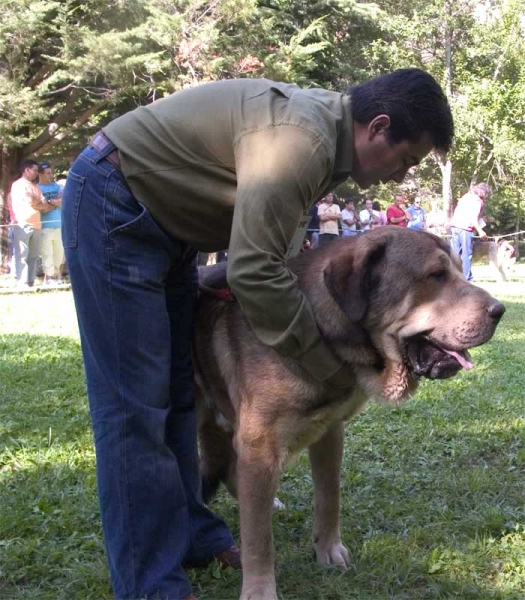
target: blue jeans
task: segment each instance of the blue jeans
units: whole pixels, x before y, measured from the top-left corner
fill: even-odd
[[[467,280],[471,281],[473,279],[471,270],[473,254],[473,244],[474,232],[452,227],[451,232],[452,236],[451,243],[452,250],[462,259],[462,268],[463,274]]]
[[[105,158],[115,147],[111,145],[99,152],[89,147],[77,158],[70,171],[62,200],[63,238],[78,317],[96,451],[98,492],[108,560],[115,597],[122,600],[145,598],[180,600],[191,593],[191,586],[181,563],[199,561],[213,556],[232,546],[233,539],[225,523],[202,503],[196,433],[191,346],[193,314],[197,288],[195,250],[165,233],[133,196],[122,175]]]

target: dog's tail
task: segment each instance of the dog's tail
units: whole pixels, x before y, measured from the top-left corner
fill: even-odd
[[[223,471],[222,473],[212,473],[202,474],[202,495],[203,501],[207,504],[213,500],[216,495],[220,485],[221,481],[223,481],[227,473]]]
[[[233,432],[216,414],[213,409],[206,409],[199,416],[199,438],[201,463],[202,493],[204,502],[209,502],[216,494],[222,481],[232,496],[237,497],[236,472],[236,456],[233,444]]]

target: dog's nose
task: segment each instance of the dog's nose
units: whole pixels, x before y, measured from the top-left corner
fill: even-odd
[[[496,320],[499,320],[505,312],[505,308],[503,304],[497,301],[496,301],[487,308],[487,311],[490,317]]]

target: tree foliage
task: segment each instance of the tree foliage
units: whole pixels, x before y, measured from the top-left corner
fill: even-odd
[[[519,221],[520,197],[525,181],[525,18],[521,0],[379,0],[367,3],[351,0],[88,0],[0,0],[0,164],[3,189],[10,182],[22,157],[47,156],[67,163],[99,125],[136,105],[143,104],[182,88],[215,79],[237,77],[263,77],[342,90],[348,85],[396,68],[416,65],[430,71],[447,90],[455,116],[457,140],[447,161],[434,155],[407,179],[407,189],[422,191],[430,197],[457,198],[473,181],[488,180],[497,190],[491,199],[492,225],[502,231],[512,230]],[[390,200],[394,188],[371,190],[376,197]],[[343,191],[358,193],[347,186]]]

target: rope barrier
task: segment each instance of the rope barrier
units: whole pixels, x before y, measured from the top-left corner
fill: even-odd
[[[487,241],[492,240],[497,240],[508,237],[513,237],[520,236],[525,234],[525,230],[520,230],[522,231],[517,231],[512,233],[506,234],[497,235],[489,236],[482,238],[477,235],[473,236],[478,239],[482,239]],[[307,233],[318,232],[320,230],[315,229],[307,229]],[[447,239],[453,237],[449,234],[443,234],[442,237]],[[358,234],[366,232],[361,230],[356,230],[354,233]]]
[[[61,220],[47,220],[49,221],[44,221],[45,224],[57,224],[55,223],[61,224]],[[0,225],[0,228],[8,228],[17,225],[16,223],[12,223],[8,224]],[[28,224],[24,224],[26,225],[33,226],[29,224]],[[24,226],[23,224],[22,227]]]

